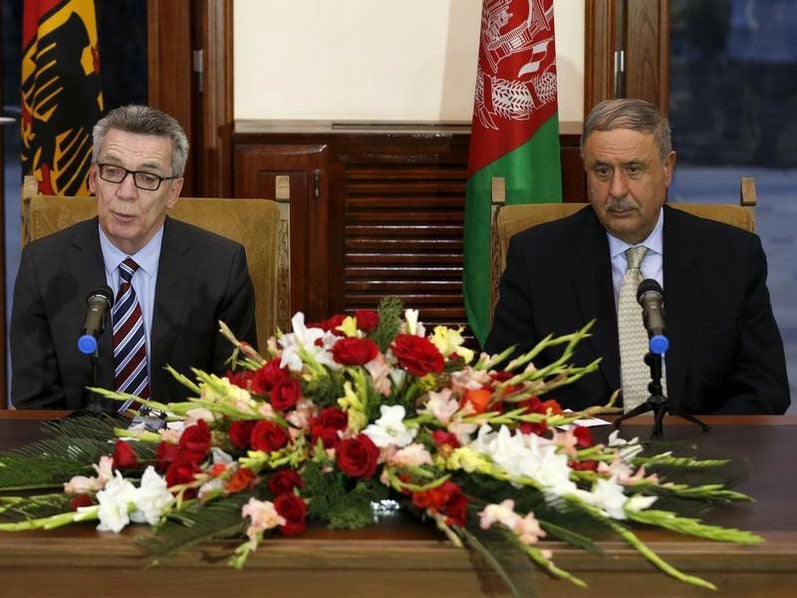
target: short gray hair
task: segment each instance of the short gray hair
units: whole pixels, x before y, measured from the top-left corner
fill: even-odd
[[[581,139],[580,149],[582,156],[585,142],[591,133],[595,131],[608,131],[618,129],[628,129],[647,134],[653,134],[660,158],[663,162],[672,150],[670,125],[668,119],[651,103],[641,99],[625,98],[605,100],[596,105],[590,112],[585,121]]]
[[[93,158],[95,162],[109,130],[114,129],[130,133],[171,138],[173,147],[172,158],[172,176],[182,177],[185,169],[189,150],[189,143],[185,131],[177,120],[171,116],[157,109],[142,105],[128,105],[115,108],[97,122],[93,129]]]

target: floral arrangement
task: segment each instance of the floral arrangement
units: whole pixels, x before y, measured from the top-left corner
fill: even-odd
[[[157,531],[144,541],[157,560],[202,541],[239,536],[242,542],[230,553],[229,563],[239,569],[268,534],[300,534],[309,522],[347,530],[372,524],[375,506],[389,500],[432,522],[455,544],[480,552],[518,596],[522,587],[495,547],[512,546],[550,574],[584,587],[584,581],[559,568],[544,539],[553,537],[599,553],[596,541],[608,534],[619,535],[662,571],[685,582],[713,589],[712,583],[676,570],[648,548],[632,530],[637,523],[719,541],[755,544],[763,540],[752,533],[706,525],[687,514],[706,504],[750,500],[721,483],[686,484],[678,479],[723,469],[727,461],[679,457],[612,434],[606,443],[594,443],[590,429],[578,423],[612,406],[572,414],[540,396],[595,370],[598,364],[571,365],[574,348],[590,328],[557,338],[547,338],[531,351],[498,370],[511,353],[476,355],[464,346],[461,331],[439,326],[428,335],[415,310],[404,310],[397,299],[385,299],[377,311],[363,310],[310,324],[300,312],[292,319],[292,332],[271,338],[262,356],[221,328],[234,344],[230,373],[224,378],[195,370],[195,382],[174,372],[191,397],[178,404],[136,399],[152,411],[141,423],[123,427],[120,418],[75,417],[48,424],[51,437],[0,457],[0,531],[46,529],[95,520],[98,529],[117,533],[131,523],[147,523]],[[561,359],[545,368],[534,368],[533,358],[550,345],[562,347]],[[110,399],[124,401],[131,396],[95,389]]]

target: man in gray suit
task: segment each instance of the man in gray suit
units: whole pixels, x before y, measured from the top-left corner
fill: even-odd
[[[751,414],[783,413],[790,403],[783,345],[773,314],[766,285],[766,260],[758,236],[737,228],[690,215],[664,204],[676,160],[671,145],[669,124],[653,105],[639,99],[617,99],[599,103],[587,117],[582,136],[582,155],[586,171],[590,206],[565,218],[526,230],[511,238],[492,329],[484,349],[493,354],[513,345],[526,351],[548,334],[569,334],[596,320],[591,336],[580,343],[573,361],[582,365],[602,357],[599,371],[551,393],[566,407],[577,409],[603,404],[621,384],[616,302],[626,265],[625,250],[641,245],[648,248],[640,267],[644,278],[656,279],[663,288],[670,350],[665,355],[667,397],[672,408],[694,414],[725,413]],[[553,348],[536,360],[540,366],[555,359],[559,351]]]
[[[188,391],[163,369],[166,364],[191,377],[191,366],[222,375],[232,347],[218,332],[218,320],[224,321],[241,340],[256,344],[254,293],[242,245],[167,216],[167,211],[178,202],[188,151],[188,141],[182,128],[173,117],[146,106],[123,106],[112,111],[98,122],[93,131],[93,162],[88,185],[97,198],[97,217],[28,244],[24,249],[14,291],[10,337],[12,365],[11,399],[16,408],[117,410],[120,404],[95,398],[85,387],[120,388],[164,402],[184,399]],[[94,359],[78,350],[77,342],[87,309],[87,297],[105,284],[120,302],[125,291],[135,307],[135,329],[139,334],[134,358],[139,360],[134,386],[121,387],[125,373],[120,346],[124,334],[121,310],[113,309],[114,329],[106,324]],[[125,284],[123,263],[133,263],[132,279]]]

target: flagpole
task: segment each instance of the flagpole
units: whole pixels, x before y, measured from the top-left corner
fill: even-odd
[[[5,178],[4,174],[5,156],[5,136],[3,127],[16,123],[16,119],[0,115],[0,197],[2,208],[0,212],[0,335],[2,342],[0,349],[0,366],[2,370],[0,377],[0,396],[2,400],[0,404],[0,409],[6,409],[8,405],[7,364],[7,346],[6,313],[7,306],[6,295],[6,262],[5,239]],[[2,70],[0,66],[0,97],[2,97]]]

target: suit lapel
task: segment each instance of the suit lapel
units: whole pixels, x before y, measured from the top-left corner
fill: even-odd
[[[596,321],[591,331],[591,337],[584,342],[590,343],[596,356],[601,358],[600,369],[609,387],[613,389],[618,388],[620,383],[617,322],[608,243],[605,231],[591,208],[586,208],[583,212],[583,217],[589,219],[589,225],[580,229],[585,231],[576,244],[573,278],[574,289],[581,313],[582,320],[585,324],[595,317]]]
[[[98,220],[94,218],[77,229],[70,248],[69,265],[70,272],[76,282],[77,293],[71,302],[72,319],[82,325],[86,312],[87,297],[94,289],[107,284],[105,273],[105,266],[99,241]],[[113,345],[110,311],[107,316],[103,333],[99,345],[97,380],[98,385],[107,388],[113,388],[114,381],[113,370]],[[79,330],[75,330],[75,341],[78,337]]]
[[[663,268],[664,286],[664,303],[667,319],[667,329],[670,348],[666,356],[668,398],[673,405],[679,404],[694,349],[694,344],[697,327],[697,317],[701,299],[700,294],[699,273],[696,265],[697,239],[684,230],[688,228],[687,217],[669,206],[664,206],[664,217],[663,247],[665,256]]]
[[[185,312],[195,279],[193,274],[199,266],[189,256],[190,241],[183,231],[174,221],[167,217],[165,224],[158,269],[151,336],[151,365],[152,381],[155,386],[164,374],[161,370],[163,364],[169,363],[175,349],[174,344],[181,326],[188,325],[183,322]],[[152,392],[158,392],[156,387]]]

